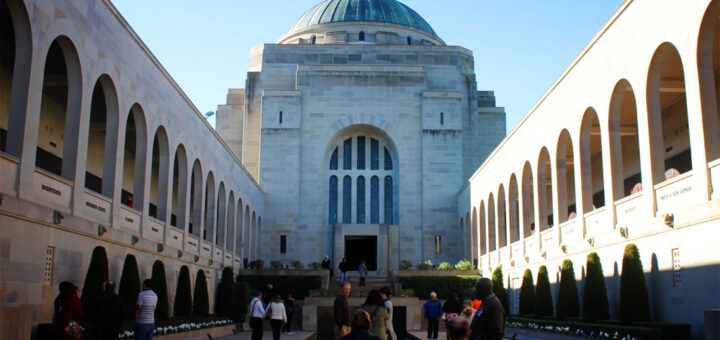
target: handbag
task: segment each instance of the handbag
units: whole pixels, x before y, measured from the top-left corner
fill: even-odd
[[[76,339],[80,339],[82,334],[84,330],[84,327],[83,327],[75,321],[70,321],[66,327],[64,329],[65,332],[72,337]]]
[[[272,304],[268,305],[268,310],[267,308],[265,318],[268,320],[270,320],[272,316],[272,309],[271,305]]]

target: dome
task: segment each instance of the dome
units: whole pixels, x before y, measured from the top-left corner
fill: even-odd
[[[342,22],[352,22],[357,21],[376,22],[401,25],[417,29],[428,33],[437,38],[436,33],[428,23],[416,12],[407,6],[395,0],[327,0],[317,5],[307,12],[294,24],[289,33],[300,31],[313,26],[317,25]]]

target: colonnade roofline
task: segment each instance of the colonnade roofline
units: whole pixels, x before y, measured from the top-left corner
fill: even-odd
[[[133,39],[141,50],[144,52],[154,65],[164,76],[171,85],[180,95],[183,99],[192,109],[198,118],[213,135],[235,162],[254,184],[261,193],[265,193],[255,177],[254,178],[226,143],[219,135],[215,129],[209,124],[197,107],[155,56],[120,13],[110,0],[102,0],[103,4],[106,6],[121,25]]]
[[[545,100],[557,87],[562,81],[575,67],[580,61],[597,42],[608,30],[619,17],[623,14],[630,4],[636,0],[626,0],[614,13],[611,17],[597,33],[593,37],[573,60],[568,66],[516,125],[511,131],[498,145],[460,189],[458,190],[458,194],[464,191],[473,180],[495,156],[499,152],[505,144],[523,125]]]

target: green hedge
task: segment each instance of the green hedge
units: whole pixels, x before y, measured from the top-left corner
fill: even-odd
[[[192,305],[191,284],[188,267],[184,264],[180,270],[176,290],[174,306],[174,317],[178,318],[181,317],[190,318],[192,315]]]
[[[429,297],[430,292],[436,292],[441,299],[446,299],[453,294],[465,295],[470,288],[474,289],[476,281],[482,276],[471,275],[469,276],[463,275],[434,277],[430,276],[412,276],[400,277],[400,281],[403,289],[412,289],[417,297],[424,299]]]
[[[225,267],[222,272],[221,279],[216,291],[216,296],[215,313],[216,315],[232,317],[235,315],[236,302],[236,288],[233,276],[233,272],[231,267]]]
[[[208,293],[207,282],[205,272],[203,269],[199,269],[196,275],[195,286],[193,300],[193,316],[209,316],[209,298]]]
[[[137,297],[141,289],[138,266],[134,255],[128,254],[125,259],[122,271],[122,273],[119,285],[119,295],[123,297],[126,313],[126,318],[132,320],[135,316],[135,308],[137,300]]]
[[[234,319],[237,322],[243,322],[247,313],[249,308],[249,304],[251,300],[253,295],[251,286],[246,282],[240,280],[238,275],[235,282],[236,290],[236,305]]]
[[[167,289],[166,277],[164,264],[160,261],[156,260],[153,265],[151,278],[152,282],[152,289],[157,295],[158,299],[155,311],[155,318],[158,320],[165,320],[169,318],[169,303]]]
[[[504,278],[503,273],[501,267],[498,267],[494,270],[492,279],[493,285],[493,289],[495,294],[503,305],[507,314],[510,310],[508,304],[507,292],[504,286]]]
[[[534,305],[535,299],[535,288],[533,282],[533,278],[532,273],[530,269],[526,269],[523,276],[522,286],[521,286],[519,302],[519,313],[522,315],[529,315],[534,313],[535,309]]]
[[[657,328],[636,326],[637,325],[626,326],[615,324],[588,323],[582,322],[561,321],[542,319],[528,318],[513,316],[507,317],[507,327],[514,328],[528,329],[557,334],[561,334],[585,337],[607,339],[599,333],[608,333],[613,339],[617,338],[621,339],[627,336],[634,338],[646,340],[660,340],[664,338],[661,329]],[[618,336],[614,337],[616,331]]]
[[[109,270],[107,254],[105,248],[98,246],[93,250],[82,290],[81,299],[84,311],[91,313],[94,309],[94,305],[96,298],[102,291],[102,284],[109,279]]]
[[[623,258],[622,269],[620,284],[620,296],[619,317],[621,322],[625,323],[629,323],[637,321],[649,321],[649,306],[648,291],[645,282],[644,273],[638,249],[634,244],[628,244],[625,249]]]
[[[308,296],[311,290],[316,290],[321,288],[321,277],[314,275],[283,276],[271,275],[241,275],[236,276],[238,281],[247,282],[254,291],[260,290],[264,292],[266,287],[269,283],[273,285],[274,294],[278,294],[285,298],[288,294],[292,294],[297,299],[303,299]]]
[[[548,273],[546,266],[542,265],[538,270],[537,287],[536,286],[535,305],[534,303],[536,317],[551,316],[553,315],[553,306],[551,288],[549,280]]]
[[[610,318],[609,311],[609,305],[607,295],[607,291],[601,262],[597,253],[593,252],[587,256],[587,275],[585,279],[583,297],[583,317],[585,321],[591,322],[595,320],[602,320]]]
[[[579,315],[579,301],[576,280],[572,261],[568,260],[564,260],[562,266],[560,283],[558,293],[556,310],[558,319],[562,320],[567,318],[578,317]]]

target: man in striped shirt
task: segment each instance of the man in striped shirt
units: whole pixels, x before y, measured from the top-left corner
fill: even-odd
[[[155,292],[151,289],[152,283],[152,279],[146,279],[143,283],[143,290],[138,296],[135,317],[134,331],[136,340],[153,340],[154,320],[154,312],[157,304],[158,298]]]

